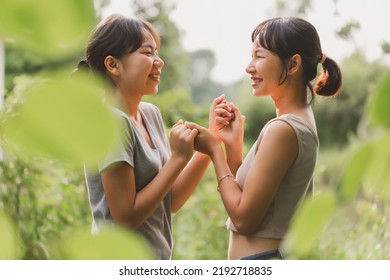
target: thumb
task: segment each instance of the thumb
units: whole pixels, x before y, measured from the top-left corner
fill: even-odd
[[[242,122],[245,123],[246,119],[246,116],[245,115],[241,115]]]
[[[184,122],[180,119],[176,124],[174,124],[172,128],[176,127],[176,126],[184,124],[182,123]]]
[[[212,104],[210,109],[213,110],[214,110],[217,105],[222,103],[225,102],[226,102],[225,95],[223,94],[213,100]]]
[[[189,138],[191,141],[194,141],[195,137],[198,135],[199,131],[196,129],[192,129],[190,133]]]
[[[214,99],[214,101],[217,105],[218,104],[225,100],[225,96],[226,95],[222,94],[220,96]]]
[[[199,131],[200,132],[203,128],[203,127],[195,123],[191,122],[185,122],[186,127],[191,129],[195,129]]]

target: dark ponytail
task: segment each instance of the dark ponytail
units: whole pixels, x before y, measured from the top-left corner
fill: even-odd
[[[82,71],[85,70],[89,71],[90,69],[90,67],[86,59],[82,59],[78,64],[77,69],[77,70],[81,71],[80,70]]]
[[[328,57],[326,57],[322,64],[322,72],[318,78],[316,83],[314,87],[314,93],[318,95],[327,97],[331,97],[335,96],[340,93],[341,89],[342,81],[342,75],[340,69],[338,65],[335,61]]]
[[[78,73],[90,73],[91,69],[89,65],[89,64],[86,59],[81,59],[76,68],[72,71],[72,76],[79,75]]]

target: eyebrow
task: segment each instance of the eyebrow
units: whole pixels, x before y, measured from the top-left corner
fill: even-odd
[[[258,47],[253,51],[258,52],[266,52],[266,49],[262,47]]]
[[[155,46],[148,44],[144,44],[140,46],[142,47],[140,48],[149,48],[153,50],[157,50],[158,48]]]

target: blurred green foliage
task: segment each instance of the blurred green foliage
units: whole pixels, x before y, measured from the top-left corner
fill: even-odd
[[[119,125],[110,110],[102,102],[103,96],[98,94],[100,88],[97,82],[86,76],[71,79],[53,76],[53,78],[42,80],[26,81],[30,86],[24,93],[23,97],[24,101],[14,113],[6,115],[1,127],[1,131],[9,146],[13,144],[32,155],[43,155],[70,163],[77,164],[81,167],[85,164],[94,162],[106,154],[107,150],[111,148],[119,134]],[[14,111],[11,106],[8,106],[8,110]]]
[[[227,259],[227,250],[228,232],[225,223],[227,219],[227,215],[223,205],[220,199],[220,195],[216,190],[216,180],[214,171],[211,167],[190,199],[178,213],[174,217],[174,239],[175,243],[173,259],[199,259],[204,260]]]
[[[116,119],[108,108],[109,98],[104,98],[102,91],[105,87],[101,83],[81,74],[69,77],[70,71],[46,71],[44,64],[57,66],[48,68],[66,68],[63,62],[73,57],[85,43],[95,21],[95,14],[92,0],[26,1],[5,1],[0,12],[0,38],[12,42],[12,47],[20,50],[24,48],[35,53],[32,57],[40,58],[31,62],[33,76],[13,77],[16,84],[8,95],[0,117],[1,156],[0,169],[0,214],[1,230],[3,258],[42,259],[56,258],[53,252],[56,246],[49,246],[61,242],[62,235],[76,228],[90,224],[90,215],[82,173],[83,164],[94,162],[106,153],[117,139],[120,129]],[[83,245],[79,247],[80,255],[70,250],[60,256],[64,258],[147,258],[151,256],[146,245],[135,238],[116,230],[103,232],[98,235],[84,234],[79,240],[64,239],[67,249],[72,248],[82,240]],[[127,251],[108,254],[105,240],[114,244],[114,249],[120,243],[126,247]],[[15,67],[14,61],[10,61],[16,69],[23,72],[23,67]]]
[[[0,195],[1,206],[12,219],[19,234],[18,243],[21,248],[20,257],[24,259],[49,259],[49,251],[48,244],[49,240],[67,232],[76,227],[91,223],[90,212],[86,198],[85,186],[80,172],[70,166],[64,166],[58,163],[35,157],[34,158],[6,153],[4,161],[0,162],[0,182],[1,186]]]
[[[78,51],[85,44],[85,38],[89,33],[93,25],[95,19],[95,15],[93,7],[93,1],[65,0],[47,1],[49,0],[22,0],[18,1],[8,0],[2,0],[0,12],[0,37],[8,41],[12,41],[15,46],[32,51],[49,60],[64,57]]]
[[[13,222],[10,218],[4,211],[0,211],[0,249],[1,247],[0,256],[0,260],[15,259],[19,257],[18,251],[19,242],[17,233],[14,226]]]
[[[94,154],[100,148],[85,146],[90,142],[85,135],[80,139],[77,131],[72,130],[73,125],[80,124],[79,129],[93,128],[105,132],[115,128],[110,125],[102,127],[107,115],[97,100],[102,96],[86,97],[71,93],[84,92],[83,87],[68,85],[64,75],[59,79],[51,74],[60,70],[70,73],[81,57],[87,33],[96,22],[91,1],[60,1],[62,6],[48,6],[40,11],[39,7],[51,1],[5,1],[0,12],[0,37],[6,40],[6,79],[7,101],[0,117],[1,146],[4,151],[4,157],[0,164],[0,259],[150,259],[149,249],[134,234],[117,229],[108,229],[99,236],[90,236],[91,213],[88,203],[82,168],[76,164],[85,151]],[[318,164],[315,173],[315,199],[304,202],[293,224],[284,246],[289,258],[304,259],[389,259],[390,229],[388,220],[390,216],[389,204],[390,182],[389,168],[390,152],[388,147],[390,115],[388,111],[390,84],[389,67],[378,61],[368,62],[362,52],[358,50],[340,63],[344,79],[342,95],[330,100],[316,99],[314,106],[321,145]],[[256,140],[261,128],[275,114],[272,100],[253,98],[249,82],[245,79],[226,85],[215,84],[207,75],[187,81],[183,73],[202,74],[202,58],[211,63],[208,67],[213,67],[213,54],[206,51],[185,54],[180,45],[180,33],[168,16],[175,6],[157,0],[147,2],[131,1],[134,10],[157,26],[162,38],[161,55],[165,61],[163,82],[159,94],[144,99],[160,107],[167,130],[180,119],[207,125],[209,105],[212,99],[222,93],[238,105],[246,118],[246,149]],[[211,167],[186,205],[174,217],[174,259],[226,259],[229,234],[225,225],[227,216],[217,191],[214,172]],[[29,103],[29,93],[46,79],[54,80],[54,86],[39,91],[48,102]],[[296,13],[304,15],[311,6],[308,0],[295,0]],[[35,137],[39,150],[34,156],[20,151],[20,146],[28,146]],[[28,15],[28,20],[17,22],[8,15],[3,17],[4,11]],[[28,27],[35,36],[20,36],[18,29],[26,27],[26,22],[31,23]],[[65,23],[70,23],[64,31],[64,39],[69,47],[64,49],[58,34]],[[64,134],[52,127],[56,113],[62,116],[56,122],[68,132]],[[285,0],[278,2],[281,13],[292,10]],[[26,107],[31,109],[28,120],[21,121]],[[50,140],[45,135],[50,137],[62,135],[63,142]],[[19,118],[19,122],[8,127],[8,134],[5,123]],[[108,243],[122,248],[114,251],[106,247]],[[42,11],[49,11],[50,15],[38,20]],[[50,148],[49,159],[40,155]],[[63,160],[68,157],[73,158],[71,165]],[[10,136],[10,128],[18,137]],[[73,104],[79,104],[78,110],[73,109]],[[81,104],[96,104],[90,108]],[[69,99],[61,101],[69,93]],[[86,117],[86,123],[79,122]],[[62,7],[60,17],[58,7]],[[102,138],[96,133],[94,138]]]
[[[108,226],[100,230],[99,234],[95,234],[91,237],[90,227],[82,226],[75,231],[70,233],[65,236],[60,244],[51,244],[52,248],[55,248],[53,255],[50,257],[53,259],[80,260],[149,260],[153,259],[151,250],[147,245],[145,240],[136,234],[124,228]]]

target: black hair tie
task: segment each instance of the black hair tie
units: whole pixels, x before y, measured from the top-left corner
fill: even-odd
[[[78,64],[78,68],[79,70],[82,69],[89,70],[90,68],[90,67],[86,59],[82,59]]]

